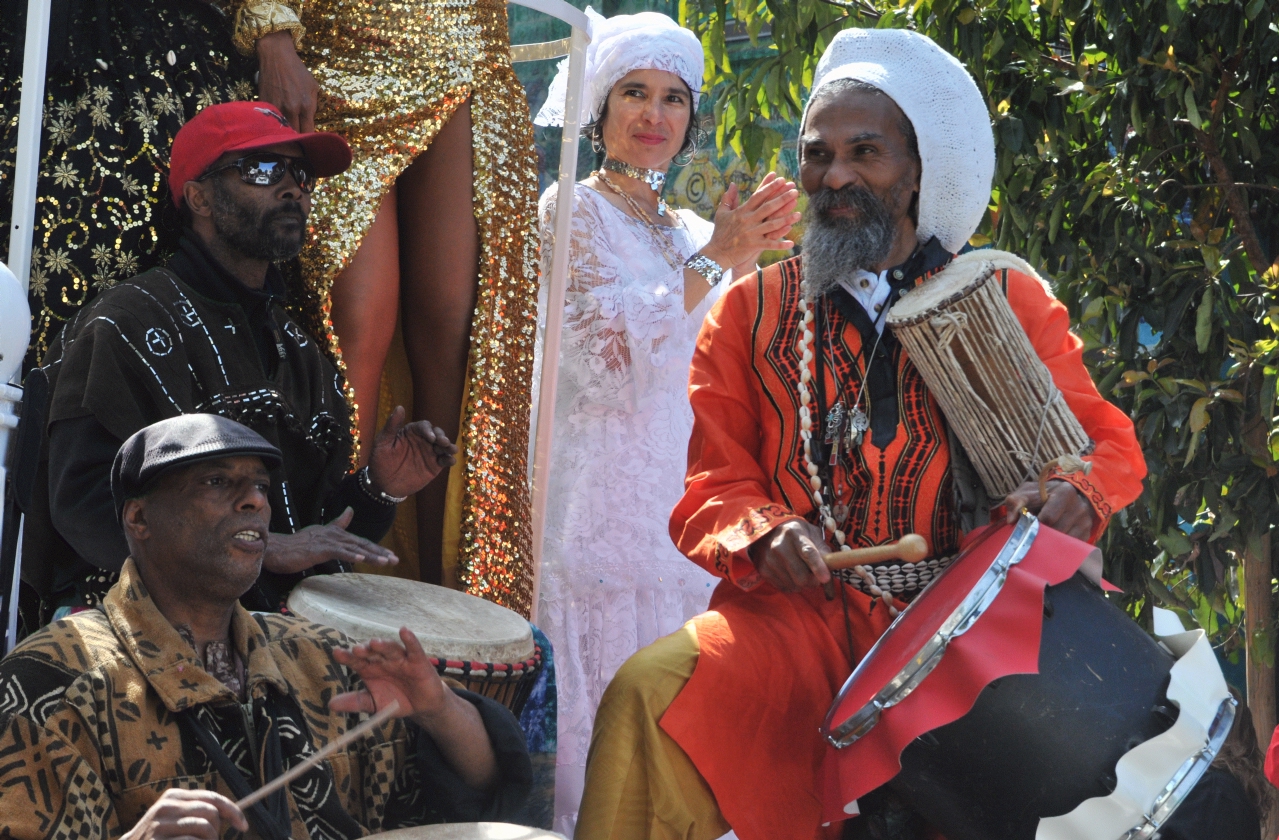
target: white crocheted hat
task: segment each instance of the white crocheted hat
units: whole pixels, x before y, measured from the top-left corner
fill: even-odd
[[[581,110],[581,123],[587,124],[596,120],[612,87],[629,72],[638,69],[657,69],[675,73],[688,85],[693,97],[693,110],[696,111],[703,79],[704,55],[699,39],[689,30],[681,27],[665,14],[650,12],[604,18],[588,6],[586,12],[589,22],[590,42],[586,52],[585,87]],[[548,97],[534,120],[534,124],[542,126],[563,126],[568,74],[568,58],[561,61],[548,91]]]
[[[822,86],[844,78],[872,84],[893,99],[913,125],[916,132],[922,166],[917,235],[921,243],[935,236],[950,253],[958,252],[977,229],[989,202],[995,163],[994,141],[986,103],[969,73],[960,62],[927,37],[913,31],[896,29],[849,29],[837,33],[816,67],[809,103]],[[803,114],[806,122],[808,103]]]

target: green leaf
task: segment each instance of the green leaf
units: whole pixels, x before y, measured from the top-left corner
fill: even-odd
[[[990,36],[987,42],[987,53],[990,58],[993,58],[999,54],[1003,47],[1005,42],[1000,30],[996,29]]]
[[[1197,129],[1201,129],[1203,124],[1200,115],[1195,98],[1194,89],[1193,85],[1187,85],[1184,94],[1184,99],[1186,108],[1187,116],[1192,125]]]
[[[1198,352],[1202,354],[1207,353],[1212,333],[1213,295],[1211,282],[1205,289],[1196,316],[1195,336]]]
[[[1055,244],[1058,232],[1060,228],[1065,207],[1065,201],[1064,196],[1057,201],[1050,218],[1048,232],[1048,240],[1050,244]]]
[[[1210,420],[1207,410],[1211,403],[1211,399],[1207,397],[1201,397],[1195,401],[1190,412],[1189,418],[1189,422],[1192,433],[1196,434],[1204,429],[1209,424]]]
[[[1098,390],[1103,396],[1113,392],[1120,378],[1124,372],[1122,365],[1116,364],[1112,368],[1098,384]]]
[[[1159,545],[1173,557],[1179,557],[1190,553],[1192,549],[1191,542],[1181,530],[1173,528],[1155,538]]]
[[[1183,469],[1188,468],[1193,461],[1197,452],[1201,434],[1192,432],[1189,438],[1189,444],[1186,450],[1186,454],[1182,466]]]
[[[1255,19],[1265,7],[1267,0],[1254,0],[1245,8],[1245,15],[1248,20],[1255,20]]]

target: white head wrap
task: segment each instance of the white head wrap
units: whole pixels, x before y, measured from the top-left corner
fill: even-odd
[[[915,127],[922,166],[917,237],[921,243],[935,236],[949,252],[956,253],[974,233],[988,205],[995,163],[994,141],[986,103],[975,83],[961,63],[924,35],[901,29],[849,29],[837,33],[816,67],[809,104],[822,86],[841,79],[852,79],[874,85],[893,100]]]
[[[585,87],[581,110],[581,123],[587,124],[597,119],[611,88],[623,77],[635,69],[656,69],[674,73],[687,84],[692,94],[694,113],[697,107],[704,70],[704,54],[698,38],[689,30],[681,27],[665,14],[650,12],[604,18],[589,7],[585,10],[589,21],[590,42],[586,54]],[[563,126],[568,74],[568,59],[563,59],[548,90],[548,98],[533,121],[537,126]]]

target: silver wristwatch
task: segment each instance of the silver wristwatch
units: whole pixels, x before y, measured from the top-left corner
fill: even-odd
[[[723,277],[725,269],[712,259],[700,253],[696,253],[685,262],[685,267],[692,270],[703,277],[712,286],[717,285]]]

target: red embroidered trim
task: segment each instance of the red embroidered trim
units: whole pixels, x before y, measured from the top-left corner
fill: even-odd
[[[770,504],[748,511],[740,521],[722,532],[719,543],[730,552],[741,551],[782,522],[800,518],[796,513],[779,504]]]
[[[1050,470],[1048,480],[1059,480],[1069,484],[1082,494],[1094,509],[1102,523],[1103,528],[1113,513],[1113,509],[1099,489],[1089,480],[1084,472],[1063,473],[1055,467]]]

